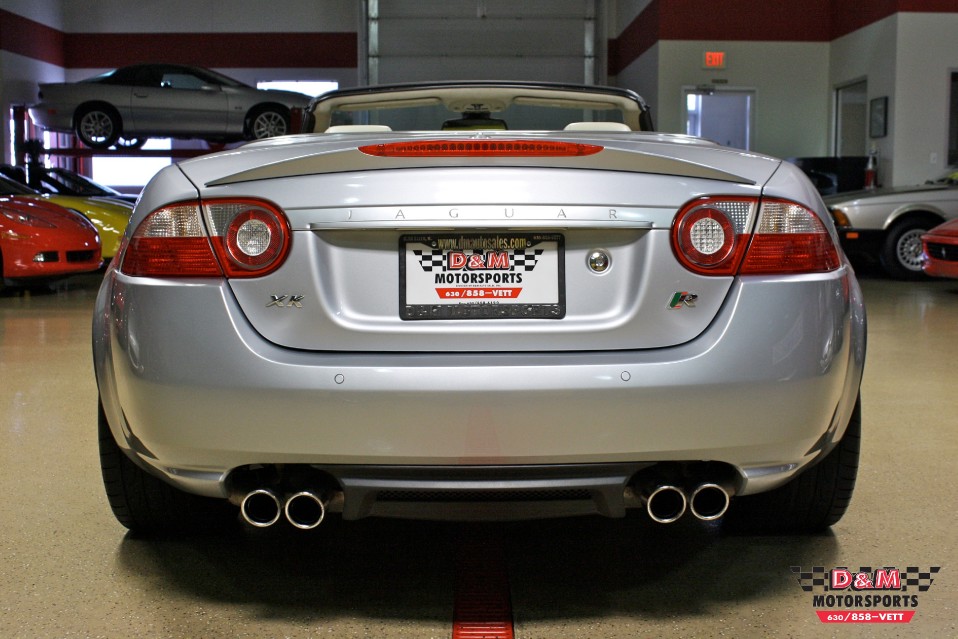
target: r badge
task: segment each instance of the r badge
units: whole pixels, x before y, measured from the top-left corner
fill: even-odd
[[[668,305],[668,309],[679,309],[683,307],[695,307],[695,303],[699,295],[693,293],[680,291],[674,293]]]

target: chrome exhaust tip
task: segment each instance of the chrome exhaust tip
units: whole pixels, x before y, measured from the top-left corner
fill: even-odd
[[[712,483],[706,483],[698,486],[694,491],[690,499],[690,510],[695,517],[704,521],[713,521],[723,516],[727,510],[730,502],[730,496],[728,491],[720,485]]]
[[[271,526],[277,522],[281,514],[281,508],[279,498],[269,489],[257,489],[250,492],[243,498],[240,508],[241,514],[245,522],[255,527],[263,528]]]
[[[675,522],[684,514],[687,506],[687,500],[683,491],[676,486],[668,485],[660,485],[649,494],[646,500],[646,509],[650,517],[656,522],[665,524]]]
[[[284,510],[287,519],[294,527],[304,530],[314,529],[321,524],[325,516],[326,506],[326,500],[319,495],[310,491],[302,491],[292,495],[287,499]]]

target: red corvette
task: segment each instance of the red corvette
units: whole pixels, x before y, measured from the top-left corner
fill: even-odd
[[[958,217],[931,229],[921,237],[923,251],[922,258],[922,269],[926,274],[938,277],[958,278]]]
[[[37,200],[8,197],[0,197],[0,287],[6,283],[55,278],[97,270],[101,265],[101,249],[99,237],[94,226],[83,217],[57,205]]]

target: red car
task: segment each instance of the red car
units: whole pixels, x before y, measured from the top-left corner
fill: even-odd
[[[97,270],[102,264],[100,241],[96,229],[86,218],[57,205],[37,200],[12,197],[0,197],[0,287],[8,283],[57,278],[69,275]]]
[[[958,217],[935,227],[930,230],[921,237],[923,253],[922,258],[922,269],[926,274],[938,277],[958,278]]]

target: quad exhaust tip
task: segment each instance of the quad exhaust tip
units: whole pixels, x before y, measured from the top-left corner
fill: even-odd
[[[240,506],[241,514],[245,522],[255,527],[264,528],[271,526],[277,522],[282,512],[280,501],[276,494],[272,491],[267,489],[256,489],[247,494],[243,499]]]
[[[261,488],[250,492],[243,497],[240,507],[241,516],[246,523],[257,528],[267,528],[278,522],[281,516],[285,516],[289,523],[300,530],[310,530],[320,525],[325,517],[327,500],[319,494],[306,490],[295,493],[283,500],[271,489]]]
[[[325,500],[317,494],[310,491],[301,491],[289,497],[286,502],[284,512],[287,519],[294,527],[304,530],[314,529],[321,524],[325,515]]]
[[[698,486],[694,491],[690,499],[690,510],[695,517],[704,521],[714,521],[723,516],[727,510],[730,502],[730,496],[728,491],[720,485],[713,483],[706,483]]]
[[[704,521],[715,521],[725,514],[730,504],[731,492],[725,487],[716,483],[707,482],[700,484],[693,489],[690,495],[681,487],[669,484],[659,485],[648,493],[645,502],[647,513],[656,522],[666,524],[675,522],[683,516],[687,509],[698,519]]]
[[[687,505],[687,500],[683,491],[678,487],[671,485],[660,485],[653,490],[647,498],[646,505],[647,512],[654,521],[665,524],[677,521],[685,512]]]

